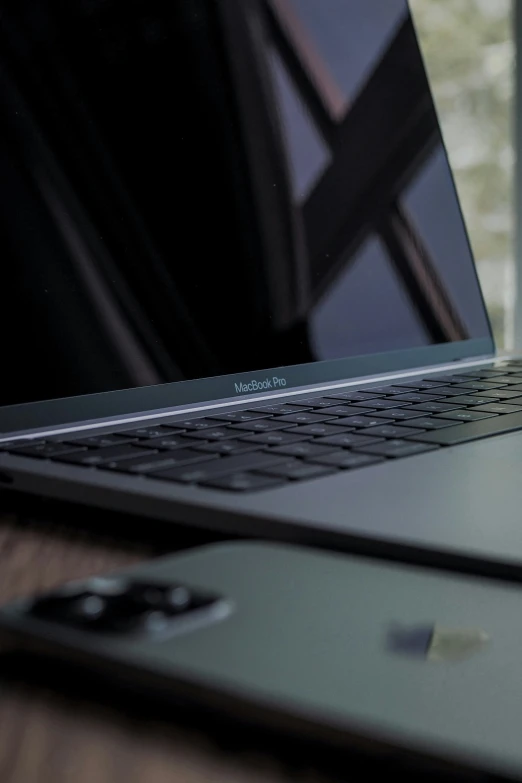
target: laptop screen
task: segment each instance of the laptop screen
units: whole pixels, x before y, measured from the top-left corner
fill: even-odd
[[[49,0],[18,0],[4,4],[0,26],[0,241],[2,250],[1,331],[3,337],[0,406],[319,363],[446,344],[489,344],[490,329],[410,13],[405,0]]]

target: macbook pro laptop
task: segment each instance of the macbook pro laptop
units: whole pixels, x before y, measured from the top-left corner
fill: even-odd
[[[522,562],[522,360],[498,359],[410,11],[405,0],[146,0],[19,0],[4,6],[0,28],[0,238],[2,250],[2,375],[0,387],[0,483],[7,488],[229,532],[445,558],[486,568],[517,569]]]

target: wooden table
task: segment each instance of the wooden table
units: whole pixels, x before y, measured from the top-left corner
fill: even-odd
[[[289,780],[310,781],[324,780],[323,775],[309,769],[285,768],[282,761],[254,750],[223,750],[213,737],[168,720],[131,717],[118,708],[67,695],[45,687],[21,686],[8,681],[0,660],[0,724],[0,783],[160,783],[255,783],[281,783]],[[82,578],[158,554],[160,549],[152,543],[137,545],[131,541],[123,542],[61,526],[66,516],[75,510],[61,511],[59,524],[49,522],[30,512],[13,509],[8,513],[0,495],[0,603],[40,590],[50,588],[73,578]],[[188,541],[180,534],[180,539],[185,545]]]

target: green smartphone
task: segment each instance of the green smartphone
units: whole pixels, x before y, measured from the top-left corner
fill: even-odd
[[[71,583],[56,592],[13,603],[0,611],[0,642],[4,650],[35,652],[128,684],[163,700],[185,703],[245,722],[342,748],[370,747],[381,751],[420,760],[447,762],[456,770],[502,775],[504,780],[522,778],[522,588],[516,585],[289,546],[254,543],[228,543],[212,545],[141,564],[106,576]]]

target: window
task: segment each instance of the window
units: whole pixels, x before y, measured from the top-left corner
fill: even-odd
[[[515,284],[513,194],[514,168],[511,110],[514,87],[514,47],[512,18],[513,0],[410,0],[421,41],[453,169],[498,347],[511,349],[514,338]]]

